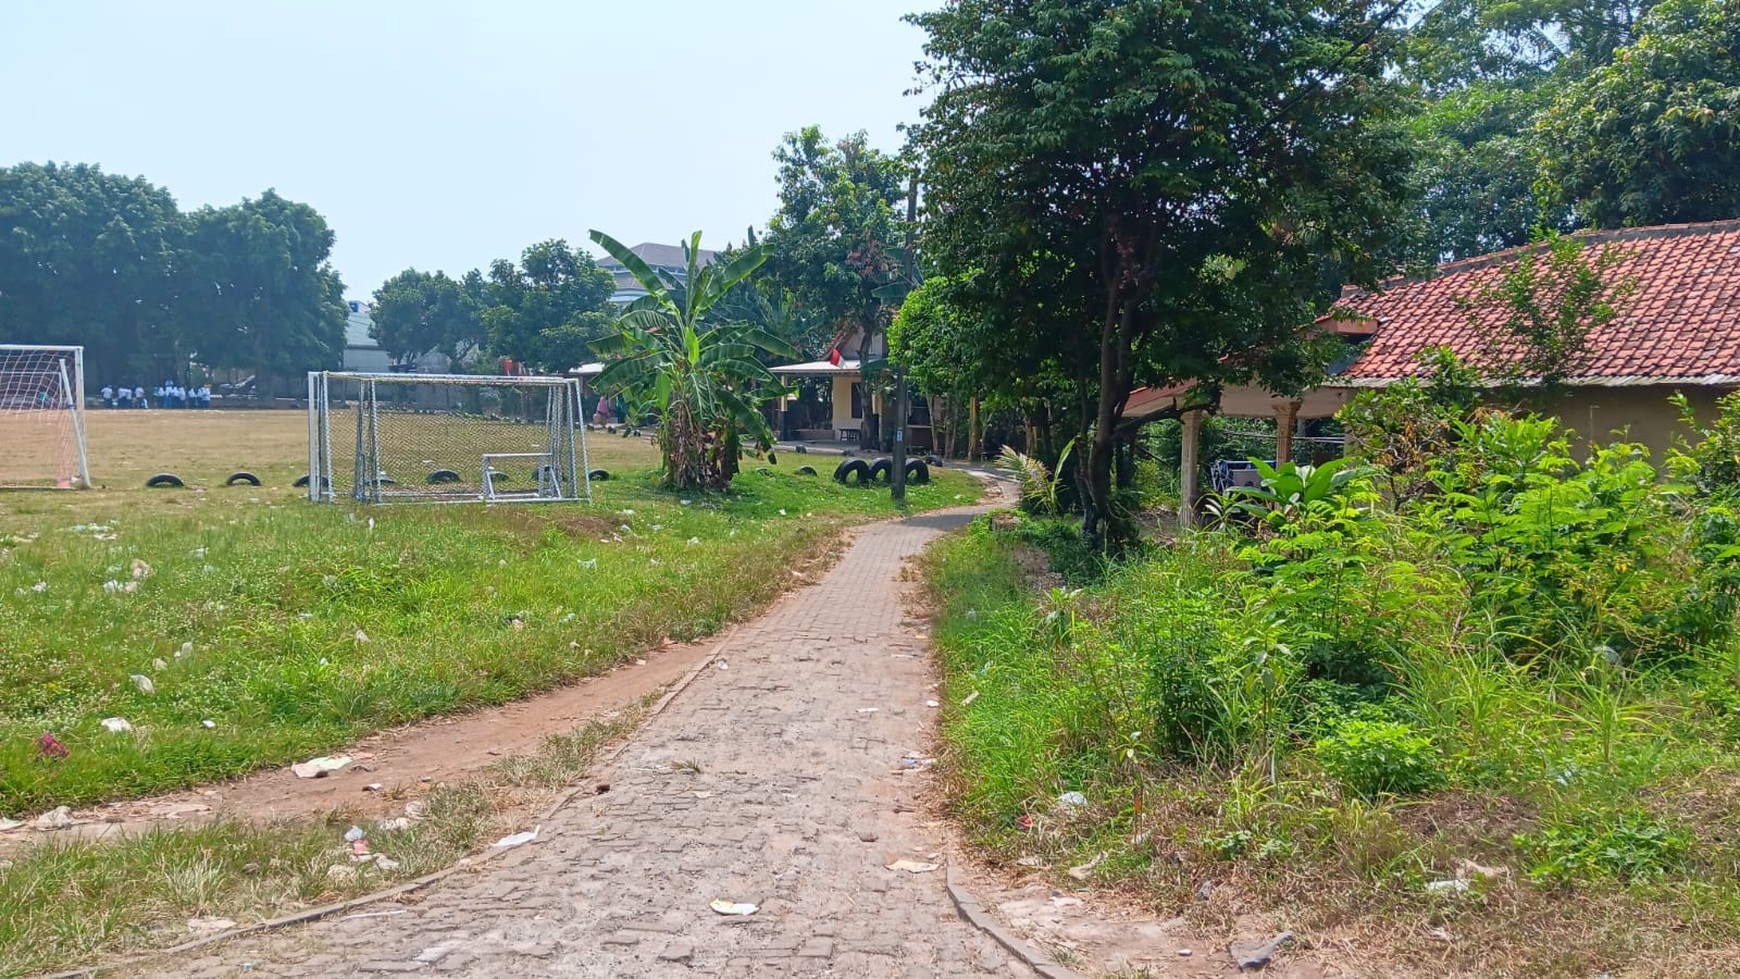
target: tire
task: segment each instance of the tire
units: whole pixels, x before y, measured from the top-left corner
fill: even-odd
[[[144,485],[149,488],[185,488],[185,483],[181,478],[171,473],[159,473],[147,479]]]
[[[801,444],[797,444],[794,448],[793,451],[799,454],[807,454],[808,452],[807,447]]]
[[[448,484],[461,482],[461,477],[456,471],[449,469],[439,469],[429,473],[426,479],[426,484],[433,485]]]
[[[594,469],[587,474],[587,478],[591,481],[603,482],[611,479],[611,475],[609,471],[604,469]]]
[[[295,480],[292,487],[299,488],[307,488],[310,483],[310,476],[305,474]]]
[[[767,452],[767,460],[769,465],[778,465],[776,455],[772,450]]]
[[[240,483],[245,483],[252,486],[257,487],[261,485],[260,479],[253,473],[246,471],[238,471],[231,474],[226,480],[225,486],[234,486]]]
[[[923,461],[931,466],[940,466],[944,464],[944,460],[933,454],[925,456]]]
[[[845,484],[867,485],[869,481],[869,466],[861,459],[845,459],[837,467],[833,475],[835,481]]]
[[[795,471],[795,475],[806,476],[814,476],[818,475],[816,470],[812,466],[805,465],[798,467]]]
[[[869,465],[867,482],[877,482],[885,479],[891,482],[892,461],[888,459],[879,459]]]
[[[929,466],[924,460],[907,460],[905,471],[907,482],[916,485],[928,484],[931,480]]]

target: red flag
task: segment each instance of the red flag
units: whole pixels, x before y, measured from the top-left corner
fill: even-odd
[[[838,366],[841,362],[842,358],[841,352],[837,346],[831,350],[829,357],[829,363],[834,366]]]

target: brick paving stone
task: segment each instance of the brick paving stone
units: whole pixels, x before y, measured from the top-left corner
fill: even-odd
[[[945,893],[943,871],[913,875],[884,869],[900,856],[924,860],[944,843],[917,812],[929,773],[899,768],[900,759],[926,745],[928,668],[912,622],[902,611],[901,565],[939,533],[963,525],[974,511],[960,510],[862,528],[838,564],[819,583],[787,595],[761,618],[738,629],[719,656],[729,669],[709,668],[659,715],[648,721],[616,760],[589,778],[612,785],[608,795],[581,797],[544,824],[540,841],[473,874],[455,875],[430,890],[410,914],[368,920],[366,929],[331,920],[218,946],[224,964],[255,963],[254,974],[274,975],[292,962],[307,975],[327,979],[369,970],[414,971],[473,977],[756,976],[1017,976],[1030,974],[990,939],[957,918]],[[713,898],[761,904],[753,916],[733,918],[709,910]],[[196,963],[164,961],[157,975],[187,975]]]

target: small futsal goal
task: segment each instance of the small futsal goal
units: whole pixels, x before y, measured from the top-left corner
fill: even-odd
[[[497,376],[313,372],[308,375],[309,499],[316,501],[407,502],[529,502],[591,499],[579,381],[560,377]]]
[[[90,484],[85,436],[83,346],[43,346],[0,344],[0,488],[88,488]]]

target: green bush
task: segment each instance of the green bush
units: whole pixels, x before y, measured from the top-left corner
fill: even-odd
[[[1691,850],[1691,835],[1672,828],[1645,812],[1625,811],[1593,824],[1582,822],[1549,826],[1537,833],[1517,835],[1514,842],[1524,854],[1528,876],[1540,883],[1565,884],[1574,880],[1613,877],[1626,882],[1654,878],[1677,866]]]
[[[1444,780],[1440,754],[1429,738],[1400,722],[1367,720],[1355,718],[1340,722],[1329,736],[1318,741],[1315,746],[1316,756],[1327,772],[1352,793],[1371,800],[1382,793],[1411,794],[1437,787]]]

